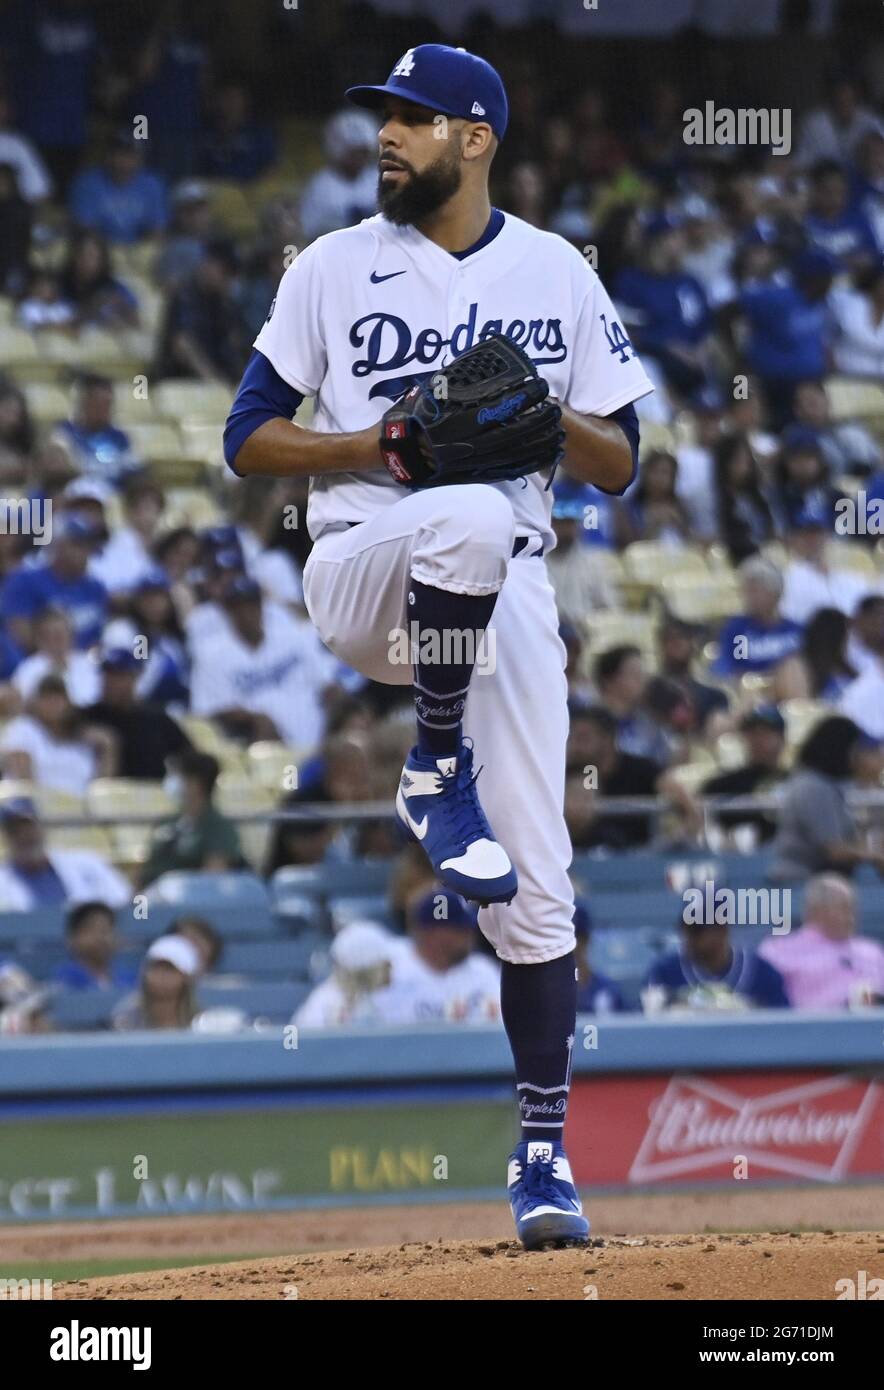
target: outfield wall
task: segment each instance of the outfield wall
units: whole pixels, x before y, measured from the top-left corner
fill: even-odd
[[[497,1027],[432,1026],[419,1030],[317,1033],[294,1039],[282,1030],[212,1039],[188,1034],[73,1035],[9,1039],[0,1044],[0,1222],[246,1210],[499,1196],[505,1159],[516,1133],[507,1039]],[[578,1183],[589,1190],[770,1183],[868,1181],[884,1178],[884,1009],[849,1015],[781,1014],[655,1021],[624,1017],[579,1020],[568,1128],[569,1150]]]

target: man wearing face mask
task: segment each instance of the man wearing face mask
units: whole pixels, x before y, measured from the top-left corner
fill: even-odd
[[[190,751],[179,756],[172,765],[173,769],[164,781],[164,787],[180,805],[180,812],[175,818],[159,826],[154,834],[148,859],[142,874],[143,883],[148,884],[161,875],[172,870],[198,870],[221,871],[245,866],[236,826],[214,805],[213,795],[220,767],[215,758],[205,753]]]

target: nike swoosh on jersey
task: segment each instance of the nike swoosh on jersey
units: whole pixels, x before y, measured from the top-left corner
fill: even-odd
[[[370,279],[371,283],[378,284],[402,274],[406,273],[405,269],[400,271],[379,275],[375,272],[371,272]]]

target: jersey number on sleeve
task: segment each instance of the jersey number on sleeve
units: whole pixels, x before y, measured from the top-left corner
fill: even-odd
[[[605,335],[610,346],[611,354],[620,353],[619,359],[622,364],[630,360],[627,348],[634,359],[636,354],[629,339],[618,322],[614,319],[609,326],[606,315],[602,314],[600,318],[604,326]]]

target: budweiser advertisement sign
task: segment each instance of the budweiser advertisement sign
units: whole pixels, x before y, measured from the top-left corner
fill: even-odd
[[[831,1074],[750,1072],[699,1076],[578,1078],[572,1089],[567,1130],[568,1149],[577,1182],[586,1185],[667,1185],[734,1178],[737,1165],[747,1182],[783,1178],[833,1183],[856,1177],[884,1177],[884,1087],[878,1080]]]

